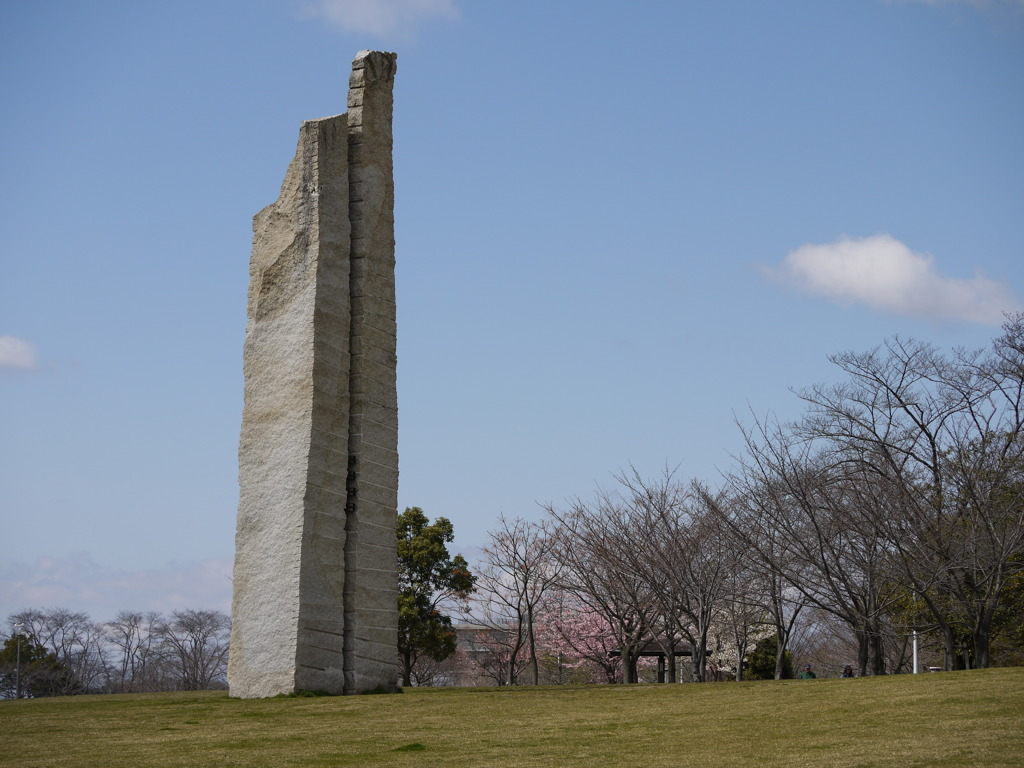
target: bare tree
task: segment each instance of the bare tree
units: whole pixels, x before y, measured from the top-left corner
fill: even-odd
[[[657,607],[648,582],[642,575],[624,565],[623,556],[629,548],[636,545],[634,520],[626,504],[614,494],[599,492],[595,501],[591,505],[575,499],[566,512],[548,506],[548,512],[557,524],[555,553],[561,568],[560,587],[574,594],[587,608],[606,619],[622,654],[624,683],[637,683],[637,663],[657,618]]]
[[[762,609],[765,623],[771,626],[775,634],[775,679],[782,679],[786,668],[785,661],[794,627],[807,603],[801,592],[790,583],[789,578],[799,578],[799,568],[792,562],[781,568],[788,556],[784,533],[769,520],[765,520],[763,506],[745,495],[753,488],[756,495],[760,493],[760,482],[756,477],[751,483],[749,471],[745,479],[734,477],[729,480],[728,504],[719,504],[709,498],[709,506],[724,524],[735,549],[743,551],[742,558],[746,600],[754,602],[753,610]]]
[[[721,626],[720,633],[727,634],[735,656],[730,661],[736,681],[742,681],[744,663],[747,653],[752,650],[760,639],[775,631],[778,639],[775,623],[771,617],[770,606],[772,601],[763,578],[764,573],[747,554],[746,548],[730,535],[731,567],[726,574],[723,593],[723,606],[712,623]],[[776,663],[776,680],[782,676],[778,657]]]
[[[475,676],[488,680],[499,686],[510,686],[519,684],[519,676],[527,661],[524,650],[525,644],[521,635],[517,635],[515,627],[511,625],[504,626],[498,621],[491,623],[479,623],[466,625],[473,628],[463,639],[464,655]]]
[[[851,491],[850,479],[837,469],[837,464],[812,445],[777,425],[766,422],[758,425],[758,431],[746,433],[748,454],[739,480],[744,504],[731,515],[733,532],[744,540],[760,561],[799,592],[806,601],[845,620],[859,640],[861,674],[870,668],[873,674],[885,673],[879,626],[895,595],[895,586],[887,576],[887,551],[883,542],[873,535]],[[719,510],[722,517],[730,520],[730,515]]]
[[[484,558],[478,569],[476,587],[477,622],[495,629],[508,647],[505,684],[515,685],[520,654],[525,646],[533,684],[538,685],[540,676],[535,625],[538,610],[546,594],[558,581],[560,569],[553,555],[554,540],[548,533],[545,523],[536,523],[517,518],[511,521],[501,515],[499,519],[499,528],[489,533],[489,544],[483,548]]]
[[[925,343],[895,339],[868,353],[844,353],[831,358],[847,377],[840,384],[815,386],[799,392],[809,408],[803,418],[789,427],[766,421],[747,431],[747,450],[738,484],[745,509],[725,519],[766,565],[810,603],[843,619],[858,637],[860,669],[883,673],[888,655],[898,667],[905,662],[905,636],[911,627],[891,624],[898,603],[914,629],[935,629],[943,639],[947,669],[960,664],[986,666],[993,619],[1006,583],[1024,564],[1024,461],[1021,436],[1024,395],[1024,315],[1010,318],[990,352],[960,350],[947,358]],[[920,607],[915,617],[904,608],[909,593]]]
[[[653,633],[668,658],[673,658],[678,633],[688,640],[692,651],[692,675],[695,682],[703,682],[706,676],[708,639],[716,614],[722,610],[727,577],[734,566],[734,555],[718,519],[712,512],[713,505],[725,503],[722,498],[715,498],[700,484],[685,484],[668,468],[655,480],[646,480],[634,469],[618,478],[626,489],[636,545],[624,551],[623,567],[634,570],[646,580],[652,598],[658,607],[659,632]],[[674,663],[668,669],[674,673]]]
[[[211,688],[215,684],[223,684],[226,674],[230,621],[226,615],[218,611],[206,610],[182,610],[172,612],[171,617],[159,625],[158,634],[163,649],[173,661],[180,688],[184,690],[202,690]]]
[[[639,574],[645,581],[655,609],[648,631],[648,642],[652,640],[661,648],[666,660],[666,682],[676,682],[675,653],[687,638],[694,647],[691,623],[689,582],[683,561],[695,544],[686,523],[689,490],[675,476],[675,470],[666,468],[660,477],[652,481],[645,480],[634,467],[627,473],[621,473],[616,478],[622,486],[630,519],[632,545],[619,552],[619,568]],[[702,675],[705,665],[702,661],[693,667]]]
[[[9,617],[9,623],[23,625],[23,632],[34,642],[50,651],[68,673],[62,680],[62,688],[55,694],[67,694],[83,692],[98,692],[104,690],[106,683],[105,651],[100,628],[94,624],[86,613],[61,608],[25,610]]]
[[[958,628],[970,637],[970,651],[962,659],[969,665],[986,666],[993,616],[1007,580],[1021,565],[1018,555],[1024,550],[1024,515],[1021,511],[1024,482],[1021,431],[1024,426],[1024,351],[1024,315],[1009,319],[990,352],[959,350],[949,359],[927,344],[896,339],[867,354],[844,353],[831,358],[849,378],[838,386],[812,388],[801,393],[810,410],[796,432],[805,439],[825,446],[835,464],[843,466],[845,474],[857,478],[858,504],[872,515],[872,535],[884,541],[892,555],[893,575],[926,606],[945,643],[947,669],[956,665]]]
[[[161,662],[158,634],[164,619],[157,612],[120,611],[114,620],[102,625],[105,638],[114,650],[110,660],[110,685],[113,690],[123,692],[162,690],[166,687],[165,678],[166,665]]]

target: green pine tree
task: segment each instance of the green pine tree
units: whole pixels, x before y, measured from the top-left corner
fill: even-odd
[[[425,656],[439,662],[455,653],[457,637],[450,617],[443,612],[444,602],[454,599],[465,599],[474,589],[475,578],[470,572],[466,561],[460,553],[451,557],[447,547],[454,539],[453,525],[447,518],[439,517],[431,524],[422,509],[411,506],[397,518],[397,548],[399,572],[399,621],[398,648],[403,670],[402,685],[412,685],[412,673],[418,659]]]

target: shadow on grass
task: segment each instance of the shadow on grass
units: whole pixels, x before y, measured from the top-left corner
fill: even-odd
[[[415,742],[395,748],[390,751],[397,752],[401,752],[424,751],[428,748],[420,742]]]

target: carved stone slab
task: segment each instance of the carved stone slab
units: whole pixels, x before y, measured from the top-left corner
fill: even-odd
[[[398,475],[392,135],[392,91],[397,55],[363,50],[354,60],[346,114],[304,122],[277,201],[255,215],[244,358],[244,406],[239,454],[240,503],[238,509],[229,685],[232,696],[262,697],[308,690],[346,694],[395,685],[397,621],[396,524]]]

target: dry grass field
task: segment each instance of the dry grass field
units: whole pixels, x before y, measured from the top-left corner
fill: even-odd
[[[500,689],[413,689],[400,695],[236,700],[216,692],[76,697],[0,702],[0,765],[30,768],[53,766],[96,768],[191,766],[289,768],[293,766],[595,767],[836,766],[846,768],[934,766],[1024,766],[1024,668],[848,680],[776,681],[703,685],[555,687]]]

